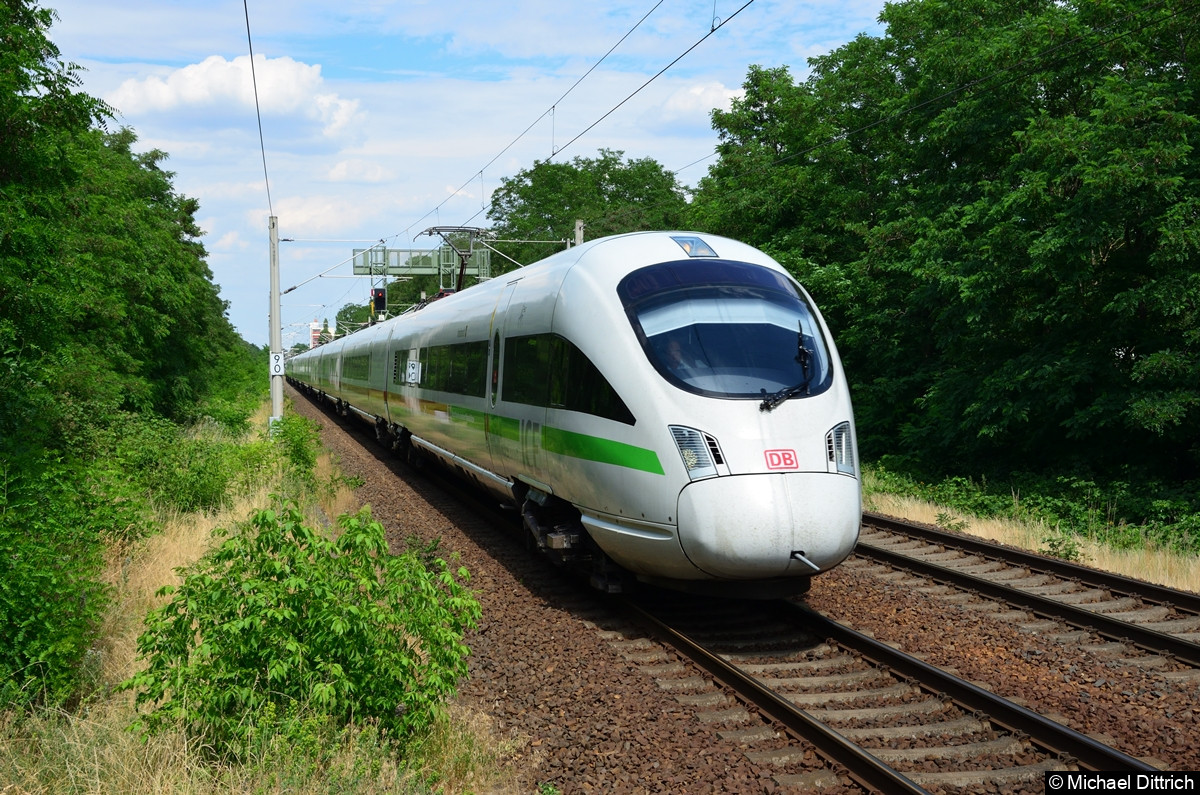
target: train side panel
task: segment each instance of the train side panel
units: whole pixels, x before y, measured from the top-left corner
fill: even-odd
[[[488,328],[495,299],[493,285],[489,284],[437,302],[421,310],[391,321],[396,325],[385,348],[392,378],[387,397],[388,420],[411,433],[416,442],[437,453],[450,452],[483,471],[490,469],[486,438],[486,401],[484,390],[488,357]]]

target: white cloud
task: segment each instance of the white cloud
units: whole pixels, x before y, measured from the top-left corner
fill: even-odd
[[[376,197],[363,194],[325,194],[285,197],[276,201],[274,209],[280,220],[281,232],[289,237],[308,238],[325,236],[345,231],[349,226],[373,221],[377,223],[383,208]]]
[[[330,182],[348,182],[379,183],[393,179],[394,173],[379,163],[360,159],[351,159],[338,162],[327,171]]]
[[[241,250],[245,248],[247,244],[242,239],[241,235],[236,231],[232,231],[223,235],[214,243],[209,248],[214,251],[226,251]]]
[[[215,201],[234,200],[241,201],[250,200],[259,201],[264,195],[264,188],[261,173],[256,179],[248,181],[206,181],[195,186],[207,200]]]
[[[734,97],[742,96],[745,92],[740,89],[729,89],[716,80],[682,87],[671,93],[662,105],[653,109],[644,116],[643,123],[652,128],[671,127],[696,127],[707,131],[711,129],[710,115],[713,109],[728,110]]]
[[[293,115],[297,113],[322,124],[324,135],[334,136],[346,128],[358,115],[359,101],[342,99],[335,93],[325,91],[320,66],[304,64],[286,56],[272,59],[261,55],[255,56],[252,76],[249,56],[239,56],[231,60],[215,55],[193,64],[158,75],[127,80],[105,99],[128,116],[190,108],[215,108],[231,102],[241,107],[254,108],[256,80],[259,106],[265,114]]]
[[[444,194],[448,196],[469,199],[473,199],[478,198],[478,193],[473,192],[465,185],[461,188],[457,188],[451,185],[446,185],[444,188]]]

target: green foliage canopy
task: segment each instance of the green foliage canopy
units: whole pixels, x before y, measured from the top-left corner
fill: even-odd
[[[336,327],[338,336],[343,336],[368,326],[371,320],[369,304],[346,304],[336,313]]]
[[[813,62],[809,78],[797,85],[784,68],[751,68],[744,97],[714,116],[722,156],[697,190],[693,209],[696,226],[744,238],[771,250],[806,283],[832,323],[852,382],[864,453],[918,456],[942,469],[1116,471],[1131,467],[1183,477],[1200,473],[1200,166],[1193,150],[1199,116],[1196,64],[1200,59],[1200,35],[1184,2],[1025,0],[1021,2],[916,0],[885,6],[883,37],[861,37]]]
[[[536,161],[533,167],[505,180],[493,194],[487,215],[493,223],[493,230],[500,239],[566,241],[575,239],[575,220],[583,220],[588,239],[631,231],[678,228],[682,221],[686,198],[675,176],[652,159],[623,160],[624,152],[601,149],[597,158],[576,157],[570,162]],[[559,249],[547,244],[503,243],[496,248],[521,264],[528,264],[548,256]],[[493,268],[497,273],[512,263],[499,265],[494,257]]]
[[[80,91],[79,67],[62,62],[48,34],[55,15],[32,0],[11,0],[0,5],[0,680],[8,685],[3,697],[63,701],[76,693],[80,668],[105,603],[98,579],[105,543],[126,540],[145,524],[149,495],[162,480],[161,458],[133,450],[132,439],[177,441],[178,435],[157,420],[190,421],[207,414],[230,428],[242,427],[258,401],[246,395],[266,386],[265,354],[239,338],[229,322],[200,243],[196,201],[174,192],[163,152],[134,153],[135,134],[129,130],[107,131],[112,109]],[[206,455],[207,474],[177,471],[171,483],[190,482],[199,505],[223,500],[221,469]],[[172,459],[188,467],[199,444]]]

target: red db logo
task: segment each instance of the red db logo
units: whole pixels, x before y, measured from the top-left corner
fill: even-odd
[[[798,463],[795,451],[790,449],[765,450],[766,467],[771,470],[792,470],[798,468]]]

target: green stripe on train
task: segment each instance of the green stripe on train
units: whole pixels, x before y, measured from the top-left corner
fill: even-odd
[[[660,475],[665,474],[657,454],[651,450],[624,443],[547,426],[541,428],[541,447],[548,452],[584,460],[609,464]],[[457,424],[467,424],[477,427],[486,426],[487,434],[497,436],[515,442],[520,442],[520,420],[495,414],[488,414],[464,407],[422,400],[422,410],[429,414],[431,405],[447,411],[451,420]]]
[[[520,424],[518,420],[493,414],[488,415],[487,425],[488,433],[506,439],[517,442],[520,440]]]
[[[615,441],[545,426],[541,433],[543,449],[549,452],[590,461],[615,465],[659,475],[665,474],[658,457],[654,451]]]

